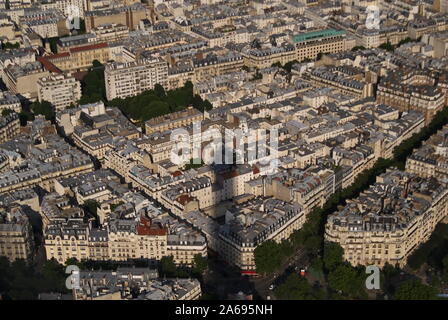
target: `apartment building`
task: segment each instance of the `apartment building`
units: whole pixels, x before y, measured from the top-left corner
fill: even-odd
[[[148,14],[148,9],[141,3],[134,3],[134,4],[127,6],[116,7],[107,9],[87,11],[85,13],[85,17],[86,31],[89,32],[96,27],[102,25],[115,23],[120,24],[126,26],[131,30],[135,30],[138,28],[140,21],[146,19]]]
[[[191,63],[189,63],[185,66],[177,67],[172,67],[168,69],[168,87],[165,89],[171,90],[182,87],[188,81],[192,81],[190,82],[195,83],[195,73],[193,67]]]
[[[95,42],[112,42],[122,40],[128,38],[129,34],[129,28],[125,25],[114,23],[109,24],[103,24],[96,27],[92,29],[92,33],[95,37]]]
[[[105,111],[102,102],[96,104],[86,105],[76,109],[71,109],[67,111],[65,116],[61,114],[60,116],[64,123],[64,133],[72,132],[70,136],[78,147],[103,162],[105,158],[106,153],[112,149],[116,143],[124,143],[128,140],[139,138],[141,134],[126,118],[119,109],[110,108]],[[95,109],[104,110],[101,114],[95,111]],[[88,110],[92,108],[93,113]],[[95,105],[99,106],[97,109]]]
[[[354,95],[360,98],[364,98],[373,96],[373,88],[372,84],[365,81],[363,72],[355,71],[357,68],[350,68],[346,66],[329,67],[323,66],[315,68],[310,72],[307,75],[313,84],[324,87],[325,88],[329,86],[336,89],[342,93],[347,94]]]
[[[191,234],[187,235],[177,234],[173,234],[167,236],[167,252],[168,256],[172,256],[175,264],[180,265],[193,266],[195,256],[198,255],[205,257],[207,256],[207,243],[204,238],[204,237],[198,234]]]
[[[377,102],[391,106],[401,111],[415,110],[421,113],[425,116],[425,122],[426,126],[431,121],[435,114],[445,106],[445,92],[434,85],[434,80],[429,73],[422,71],[407,69],[390,71],[387,76],[381,79],[377,87]]]
[[[156,269],[137,268],[119,268],[115,271],[109,271],[105,270],[99,271],[80,271],[80,288],[73,291],[73,299],[76,300],[195,300],[200,298],[201,294],[201,287],[200,282],[196,279],[162,279],[158,277],[158,273]],[[138,288],[138,293],[136,296],[134,288]]]
[[[34,249],[34,236],[30,222],[23,208],[19,205],[13,205],[10,207],[0,207],[0,256],[8,258],[8,260],[13,261],[21,259],[28,261],[32,258],[32,254]]]
[[[152,163],[150,155],[146,151],[136,147],[132,142],[128,141],[120,144],[114,145],[113,149],[110,150],[106,153],[104,161],[104,167],[109,168],[113,170],[126,180],[126,182],[130,182],[129,173],[130,169],[136,165],[139,164],[150,167]]]
[[[37,82],[40,78],[50,75],[50,74],[43,66],[38,60],[34,62],[29,62],[22,66],[16,65],[10,65],[4,69],[5,79],[5,84],[8,89],[14,94],[20,94],[30,99],[35,99],[38,97]]]
[[[193,61],[195,76],[196,81],[203,81],[211,78],[215,76],[233,72],[240,71],[244,64],[244,59],[242,55],[231,52],[214,52],[208,54],[204,57],[194,58]]]
[[[91,67],[94,60],[96,60],[103,64],[110,60],[110,49],[107,43],[101,42],[100,43],[88,44],[69,48],[68,51],[59,53],[53,55],[45,56],[44,59],[49,61],[52,64],[58,68],[63,71],[84,71]]]
[[[50,9],[46,10],[42,8],[32,7],[33,8],[25,9],[19,17],[17,24],[23,29],[29,28],[38,35],[42,38],[48,38],[61,36],[65,35],[69,33],[66,22],[66,18],[63,14],[65,10],[61,11]]]
[[[292,41],[295,45],[297,55],[296,58],[297,61],[302,61],[305,59],[316,59],[319,53],[335,53],[347,50],[346,45],[346,35],[345,31],[339,31],[332,29],[326,29],[324,30],[314,31],[292,36]]]
[[[2,116],[0,119],[0,143],[2,143],[10,140],[16,136],[20,133],[20,122],[19,117],[17,113],[13,112],[6,116]]]
[[[105,70],[105,74],[106,96],[108,100],[112,100],[116,98],[124,98],[137,95],[147,90],[153,89],[156,84],[159,84],[165,87],[167,86],[168,74],[168,65],[162,58],[150,59],[145,58],[133,62],[119,63],[114,62],[106,65]]]
[[[191,27],[191,31],[200,37],[208,42],[210,47],[224,47],[226,44],[231,42],[236,43],[246,43],[250,41],[249,32],[243,29],[236,29],[234,26],[228,25],[218,28],[214,29],[208,28],[204,28],[201,26],[195,26]]]
[[[45,237],[44,244],[47,261],[53,258],[60,263],[64,265],[68,258],[74,258],[79,261],[88,259],[89,257],[90,250],[88,242],[88,233],[91,228],[90,224],[83,221],[83,217],[67,219],[63,217],[58,219],[54,219],[47,227],[44,232]]]
[[[38,99],[41,103],[43,101],[48,101],[54,106],[56,110],[62,110],[71,105],[75,105],[81,97],[81,83],[74,78],[71,74],[60,74],[41,78],[37,81]]]
[[[437,24],[434,20],[426,18],[422,16],[418,16],[418,17],[409,23],[407,28],[408,30],[409,37],[413,39],[416,39],[424,35],[432,32],[437,31]]]
[[[272,64],[276,63],[280,63],[283,65],[288,62],[292,61],[296,59],[297,55],[295,48],[292,44],[286,43],[280,46],[256,49],[250,49],[246,52],[243,53],[244,60],[244,64],[249,67],[255,67],[261,69],[271,67]]]
[[[375,265],[382,267],[387,263],[404,268],[410,255],[423,243],[429,239],[438,222],[445,218],[448,212],[448,190],[446,184],[433,178],[423,178],[411,173],[394,170],[389,170],[378,177],[376,183],[356,198],[348,201],[345,207],[330,215],[325,228],[325,240],[339,243],[344,250],[344,258],[353,265]]]
[[[109,251],[109,255],[110,259],[118,261],[125,261],[131,259],[143,259],[160,260],[163,256],[167,256],[167,238],[168,230],[159,224],[152,223],[150,219],[142,215],[139,221],[133,220],[116,219],[109,222],[108,225]]]
[[[84,18],[84,12],[86,8],[87,4],[87,0],[45,0],[40,3],[40,7],[45,10],[53,9],[65,14],[73,13],[72,14],[74,17],[76,13],[79,18]]]
[[[10,92],[6,91],[0,91],[0,112],[4,110],[11,110],[17,112],[17,113],[21,111],[21,106],[20,99],[15,95]]]
[[[5,142],[1,144],[0,148],[12,152],[16,152],[19,159],[11,168],[11,169],[0,174],[0,193],[29,188],[38,185],[49,192],[52,188],[56,178],[75,176],[84,172],[89,172],[94,170],[94,165],[88,156],[84,154],[64,141],[61,137],[57,135],[54,126],[42,116],[37,116],[35,120],[11,140]],[[49,156],[37,158],[34,154],[42,154],[43,152]],[[20,170],[16,169],[20,166]]]
[[[264,196],[272,196],[275,198],[286,202],[293,201],[301,205],[303,211],[307,214],[315,207],[319,207],[323,205],[325,200],[324,188],[325,188],[324,182],[318,174],[305,172],[298,169],[287,169],[282,172],[265,178],[263,179],[264,185]]]
[[[161,193],[160,200],[163,205],[171,210],[176,216],[183,216],[183,214],[188,212],[206,208],[218,204],[222,199],[222,193],[220,189],[213,185],[212,185],[210,177],[200,177],[195,179],[174,185]]]
[[[158,131],[162,132],[173,129],[185,127],[195,122],[203,120],[203,114],[198,110],[192,107],[188,107],[187,109],[165,115],[160,116],[149,120],[145,122],[145,133],[150,134]]]
[[[422,143],[422,146],[416,150],[407,158],[406,165],[406,171],[410,172],[425,178],[429,178],[434,177],[441,180],[448,178],[448,144],[447,142],[448,126],[444,126],[441,130]]]
[[[62,222],[55,218],[45,230],[45,247],[48,259],[54,258],[63,264],[69,258],[75,258],[79,260],[96,260],[103,261],[107,260],[120,261],[125,261],[139,259],[148,259],[154,263],[165,256],[173,256],[175,263],[179,265],[192,265],[196,254],[205,256],[207,252],[207,245],[203,238],[170,234],[166,228],[157,223],[152,223],[148,217],[141,216],[139,221],[121,219],[108,221],[106,229],[102,230],[90,228],[88,224],[82,222],[82,219],[72,218]]]
[[[218,252],[226,261],[236,266],[244,272],[255,272],[256,268],[254,255],[254,251],[256,247],[265,241],[270,240],[278,242],[288,238],[292,233],[303,225],[305,215],[299,204],[293,203],[286,203],[280,200],[272,199],[255,198],[230,209],[225,213],[225,224],[219,228],[219,235]]]

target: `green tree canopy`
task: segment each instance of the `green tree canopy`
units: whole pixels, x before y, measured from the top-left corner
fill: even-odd
[[[346,264],[341,264],[334,269],[329,272],[328,277],[328,283],[330,287],[337,292],[341,291],[343,295],[347,295],[353,297],[358,297],[365,293],[364,289],[365,281],[365,277],[356,269]]]
[[[207,257],[204,257],[200,254],[196,254],[194,257],[194,271],[199,274],[201,274],[207,269],[208,265],[208,261]]]
[[[400,300],[427,300],[436,299],[437,289],[433,287],[426,285],[422,284],[420,280],[411,279],[401,283],[397,290],[395,294],[395,299]]]
[[[177,270],[176,265],[175,265],[173,256],[164,256],[159,262],[158,271],[161,277],[172,277],[176,276]]]
[[[8,49],[16,49],[20,47],[20,43],[16,42],[17,43],[6,42],[4,43],[2,43],[2,48],[3,50]]]
[[[271,240],[269,240],[264,242],[260,245],[256,247],[254,253],[256,268],[257,272],[262,273],[271,273],[277,269],[281,264],[283,259],[280,248],[279,244]]]
[[[30,105],[30,109],[35,115],[40,114],[40,115],[44,115],[46,120],[54,120],[55,114],[54,108],[50,102],[44,100],[41,102],[37,102],[39,101],[34,102]]]
[[[81,82],[82,90],[82,95],[79,103],[84,104],[93,103],[99,101],[105,101],[106,99],[105,83],[104,76],[104,66],[97,60],[92,61],[92,66],[88,72],[84,77]]]
[[[389,51],[394,51],[394,47],[389,41],[385,43],[384,43],[379,46],[379,48]]]
[[[299,276],[294,272],[287,277],[286,281],[277,287],[274,291],[276,298],[283,300],[304,300],[317,299],[313,292],[313,289],[306,279]]]
[[[343,257],[344,251],[342,247],[338,244],[333,242],[329,242],[331,243],[326,243],[324,247],[324,252],[323,259],[325,267],[327,270],[331,270],[342,263],[343,263]]]
[[[366,48],[363,46],[356,46],[352,48],[351,51],[365,50]]]

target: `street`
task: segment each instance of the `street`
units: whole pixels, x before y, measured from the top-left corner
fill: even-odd
[[[254,278],[251,280],[254,284],[255,289],[260,297],[264,300],[269,296],[274,299],[272,290],[269,290],[269,286],[275,282],[275,286],[282,283],[294,270],[295,267],[301,268],[308,265],[307,257],[304,250],[299,250],[282,265],[279,271],[269,276],[264,277]]]

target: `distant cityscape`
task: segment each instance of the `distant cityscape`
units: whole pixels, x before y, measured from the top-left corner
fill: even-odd
[[[325,300],[336,299],[403,300],[446,299],[448,289],[448,0],[168,0],[0,0],[0,300]]]

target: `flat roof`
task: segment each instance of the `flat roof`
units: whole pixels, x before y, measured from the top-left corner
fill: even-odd
[[[333,36],[342,35],[346,33],[345,31],[340,31],[333,29],[326,29],[324,30],[314,31],[296,35],[293,36],[293,41],[296,43],[314,39],[319,38],[329,37]]]

